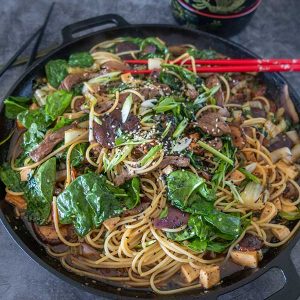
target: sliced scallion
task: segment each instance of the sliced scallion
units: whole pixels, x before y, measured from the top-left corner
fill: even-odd
[[[162,149],[162,145],[157,145],[155,146],[149,150],[149,152],[142,158],[140,162],[141,166],[143,166],[148,163],[151,159],[153,159],[156,153]]]
[[[184,118],[178,125],[173,134],[173,138],[175,138],[179,136],[180,136],[180,135],[185,129],[188,124],[188,119],[186,118]]]
[[[256,183],[260,183],[261,182],[260,179],[245,169],[243,168],[238,168],[239,171],[247,177],[247,178]]]
[[[127,119],[131,109],[131,107],[133,103],[133,101],[132,94],[131,94],[126,98],[121,111],[122,119],[122,123],[125,123]]]

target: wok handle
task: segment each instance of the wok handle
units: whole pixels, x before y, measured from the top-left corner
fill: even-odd
[[[117,27],[130,25],[127,21],[120,16],[116,14],[108,14],[100,16],[99,16],[87,19],[71,24],[67,26],[62,29],[63,43],[67,43],[73,40],[74,39],[73,34],[76,33],[80,32],[84,30],[103,25],[111,24],[115,24]]]
[[[280,300],[285,299],[290,300],[296,299],[298,298],[300,294],[300,290],[299,286],[300,282],[300,278],[296,269],[289,255],[284,257],[284,261],[280,264],[279,263],[278,268],[282,270],[285,278],[285,285],[278,291],[268,297],[267,299],[272,300]],[[276,265],[273,266],[276,267]]]

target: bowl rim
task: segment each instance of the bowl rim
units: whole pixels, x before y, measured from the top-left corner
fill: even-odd
[[[218,19],[234,19],[242,17],[247,15],[255,11],[262,2],[262,0],[256,0],[251,6],[247,8],[243,11],[239,13],[236,13],[224,15],[211,13],[204,12],[196,9],[189,4],[187,3],[183,0],[173,0],[179,2],[179,4],[189,11],[201,16],[203,16]]]

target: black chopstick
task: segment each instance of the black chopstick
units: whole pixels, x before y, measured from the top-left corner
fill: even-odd
[[[40,32],[41,28],[38,29],[38,30],[34,32],[34,34],[30,37],[26,41],[16,52],[2,68],[0,71],[0,77],[5,73],[14,62],[19,56],[27,47],[31,42],[38,34]]]
[[[36,59],[38,49],[43,37],[46,27],[52,12],[55,4],[55,2],[53,2],[50,7],[47,14],[44,22],[40,30],[40,32],[35,43],[30,56],[27,62],[26,67],[26,68],[30,66]]]

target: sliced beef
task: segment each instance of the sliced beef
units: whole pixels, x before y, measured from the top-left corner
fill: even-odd
[[[155,45],[146,45],[142,52],[142,55],[153,54],[156,52],[157,48]]]
[[[217,75],[213,74],[206,79],[205,84],[209,89],[210,89],[216,86],[219,86],[219,88],[217,92],[215,93],[214,98],[216,98],[217,102],[217,105],[222,106],[224,105],[224,97],[220,80],[218,79]]]
[[[127,41],[129,42],[125,41],[127,42],[122,42],[117,44],[115,50],[117,54],[120,53],[131,51],[134,51],[139,50],[139,46],[134,43]],[[125,55],[121,55],[122,59],[132,59],[132,58],[131,54],[123,54]]]
[[[204,113],[198,120],[198,124],[199,126],[204,132],[213,136],[222,136],[225,134],[230,134],[231,132],[229,125],[224,121],[220,114],[213,112],[209,113]]]
[[[253,118],[266,118],[267,114],[265,110],[263,109],[253,107],[252,109],[251,107],[251,114]]]
[[[101,68],[102,68],[108,71],[123,71],[129,69],[128,65],[120,61],[110,60],[112,61],[108,61],[103,64],[102,64]]]
[[[81,243],[80,248],[80,255],[84,257],[89,259],[96,260],[100,258],[100,252],[96,250],[96,249],[85,243]]]
[[[140,204],[132,209],[124,211],[122,215],[122,217],[126,217],[136,215],[142,212],[148,208],[151,204],[151,200],[149,198],[145,197],[143,197]]]
[[[233,143],[234,146],[240,149],[241,149],[245,146],[246,142],[245,136],[244,135],[240,127],[235,125],[230,124],[229,126],[231,131],[231,135]]]
[[[219,150],[223,147],[223,143],[221,139],[217,137],[213,139],[208,141],[207,143],[214,148],[214,149]]]
[[[290,138],[284,133],[283,133],[278,134],[278,135],[267,142],[266,140],[265,143],[265,144],[269,151],[271,152],[284,147],[288,147],[290,149],[292,148],[294,144]]]
[[[185,95],[192,100],[195,100],[198,96],[199,94],[194,86],[189,84],[187,87],[187,90],[185,91]]]
[[[102,74],[93,72],[91,72],[83,72],[85,73],[80,73],[67,75],[63,81],[62,82],[59,88],[61,89],[70,91],[74,85],[79,84],[85,81],[89,80],[98,76]]]
[[[246,233],[242,240],[239,242],[238,246],[240,251],[253,251],[260,250],[263,246],[263,241],[258,237],[254,235]]]
[[[77,113],[78,112],[82,110],[81,107],[85,102],[85,98],[83,95],[82,97],[78,97],[74,102],[74,109]]]
[[[188,167],[190,163],[190,159],[186,157],[176,156],[165,156],[162,161],[159,165],[158,167],[159,169],[163,169],[169,165],[173,165],[179,167]]]
[[[127,181],[134,177],[135,176],[127,171],[129,170],[123,169],[122,170],[119,174],[117,174],[113,181],[116,186],[119,186],[123,184]]]
[[[109,149],[113,148],[115,144],[116,132],[119,128],[120,130],[130,132],[138,129],[140,125],[139,120],[135,115],[131,114],[130,113],[125,123],[122,123],[121,111],[118,108],[109,114],[104,116],[101,121],[103,121],[101,125],[95,122],[93,123],[94,131],[94,137],[97,142],[102,146]]]
[[[283,195],[284,197],[289,199],[291,200],[295,200],[298,196],[298,191],[294,185],[290,182],[288,181],[286,185],[286,187],[283,193]],[[300,184],[300,179],[299,180],[298,178],[297,183]]]
[[[169,206],[168,209],[168,213],[166,217],[162,218],[156,218],[152,221],[155,227],[160,229],[164,228],[173,229],[187,224],[189,218],[189,214],[181,211],[175,207]]]
[[[45,138],[38,146],[38,147],[33,150],[29,153],[29,155],[33,161],[38,162],[49,154],[57,144],[64,140],[65,131],[66,131],[72,128],[76,127],[76,124],[70,124],[72,125],[65,126],[52,133],[48,134]]]
[[[262,84],[259,84],[254,93],[254,97],[260,96],[264,96],[266,92],[267,88],[266,85]]]
[[[167,95],[171,93],[171,90],[169,86],[165,84],[154,84],[154,85],[142,87],[139,91],[143,96],[144,96],[145,100],[154,98],[159,97],[163,95]]]
[[[179,56],[187,52],[190,48],[188,46],[184,45],[172,45],[174,46],[169,46],[168,48],[169,52],[175,56]]]
[[[108,110],[113,106],[114,102],[115,101],[109,100],[107,101],[101,102],[96,104],[95,109],[94,107],[95,112],[99,114],[102,113],[106,112]]]
[[[119,104],[121,104],[122,105],[125,101],[127,97],[131,94],[132,96],[133,102],[136,102],[141,101],[140,97],[133,93],[127,92],[122,92],[121,94],[120,92],[119,99]]]

